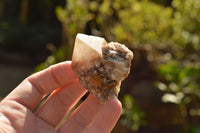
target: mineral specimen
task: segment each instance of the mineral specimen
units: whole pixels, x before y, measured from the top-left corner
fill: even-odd
[[[100,101],[105,102],[110,98],[117,98],[120,89],[121,81],[126,78],[130,70],[131,61],[133,58],[133,54],[126,46],[116,42],[111,42],[107,44],[107,43],[104,38],[94,36],[90,36],[83,34],[79,33],[76,37],[74,49],[72,59],[72,69],[74,72],[79,78],[79,80],[82,86],[88,90],[100,100]]]

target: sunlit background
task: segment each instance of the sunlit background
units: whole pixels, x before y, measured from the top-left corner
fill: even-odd
[[[41,70],[53,64],[63,61],[71,59],[74,40],[77,33],[85,33],[103,37],[108,41],[115,41],[123,43],[131,49],[134,53],[134,58],[129,76],[122,84],[119,98],[123,106],[123,113],[112,133],[200,133],[200,14],[200,0],[65,0],[0,0],[0,99],[4,97],[18,85],[24,78],[33,73]]]

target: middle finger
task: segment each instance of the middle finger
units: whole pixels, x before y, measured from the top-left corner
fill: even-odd
[[[56,127],[63,118],[67,112],[69,112],[73,107],[87,91],[80,85],[78,80],[75,81],[65,86],[54,91],[40,108],[37,110],[36,115],[40,118],[48,123],[53,126]]]

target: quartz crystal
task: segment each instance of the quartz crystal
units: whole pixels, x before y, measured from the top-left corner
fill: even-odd
[[[81,34],[79,33],[76,37],[73,54],[72,59],[72,69],[77,76],[79,77],[79,81],[84,88],[85,88],[94,95],[102,102],[106,102],[108,99],[113,98],[117,98],[120,89],[121,81],[125,79],[129,73],[130,69],[131,61],[133,58],[133,54],[125,45],[115,42],[113,42],[107,43],[104,38],[89,35]]]

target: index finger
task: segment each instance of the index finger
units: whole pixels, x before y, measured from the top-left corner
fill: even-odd
[[[71,69],[71,61],[67,61],[51,66],[44,70],[34,74],[25,79],[22,83],[9,94],[4,100],[13,100],[27,107],[32,110],[37,106],[44,96],[45,96],[50,93],[54,90],[61,87],[71,83],[72,82],[73,82],[78,79],[77,78]]]

